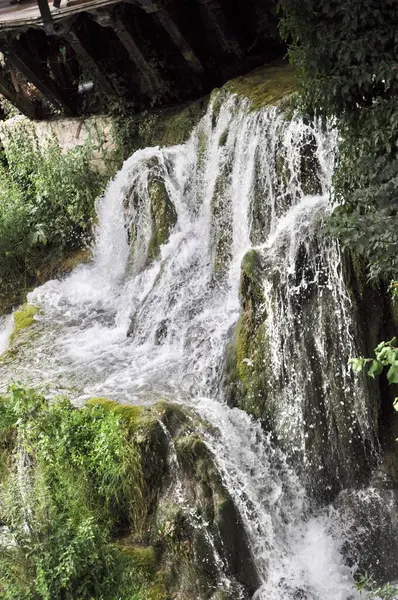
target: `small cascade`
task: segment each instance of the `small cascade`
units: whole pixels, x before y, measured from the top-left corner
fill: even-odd
[[[305,471],[310,472],[317,483],[318,493],[321,486],[325,487],[325,495],[360,479],[367,461],[376,455],[373,425],[376,415],[368,389],[357,382],[348,364],[348,358],[362,354],[359,346],[360,338],[356,329],[356,307],[350,297],[343,278],[341,253],[336,241],[328,238],[323,229],[323,224],[330,210],[327,196],[306,196],[281,218],[265,243],[258,250],[262,260],[264,293],[266,321],[265,334],[269,360],[267,371],[269,392],[267,402],[272,428],[285,448],[301,457]]]
[[[309,600],[354,600],[359,597],[353,589],[352,572],[344,563],[341,550],[345,539],[340,534],[337,521],[332,522],[327,515],[314,516],[306,493],[298,477],[287,464],[285,456],[271,442],[257,422],[238,409],[231,410],[219,403],[202,398],[198,403],[198,409],[204,417],[213,423],[218,423],[222,434],[218,439],[207,435],[207,440],[216,457],[227,487],[231,492],[244,521],[258,569],[264,583],[253,597],[259,600],[292,600],[298,598]]]
[[[35,385],[49,384],[54,393],[65,393],[78,404],[90,397],[106,397],[129,403],[151,404],[164,399],[191,407],[212,427],[202,431],[244,524],[253,561],[262,583],[254,596],[259,600],[351,600],[359,598],[354,590],[353,565],[347,566],[343,554],[347,521],[340,531],[338,518],[313,507],[314,495],[324,500],[356,479],[357,470],[374,450],[372,416],[365,384],[354,380],[347,368],[347,359],[358,352],[355,311],[342,276],[342,259],[337,243],[326,238],[321,226],[328,212],[327,199],[333,167],[334,134],[275,108],[253,111],[248,100],[219,91],[186,144],[169,148],[149,148],[136,152],[124,165],[98,204],[98,221],[92,263],[77,267],[66,279],[48,282],[29,295],[29,301],[41,308],[34,326],[21,345],[0,364],[2,386],[14,378]],[[225,354],[238,323],[236,357],[233,399],[225,391]],[[228,589],[218,548],[197,515],[191,515],[217,556],[217,579]],[[175,457],[173,494],[181,505],[185,503]],[[231,402],[259,416],[271,433],[266,435],[260,423],[238,408],[229,408]]]

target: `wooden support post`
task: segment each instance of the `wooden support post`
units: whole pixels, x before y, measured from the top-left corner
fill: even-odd
[[[81,63],[88,65],[89,69],[93,72],[93,76],[101,89],[109,95],[114,95],[114,90],[110,82],[107,77],[106,73],[103,69],[91,46],[87,42],[83,35],[81,35],[78,31],[70,29],[65,35],[65,38],[72,48]]]
[[[155,17],[168,33],[187,63],[196,73],[203,74],[204,72],[203,66],[190,45],[185,38],[174,20],[169,13],[164,10],[161,10],[155,14]]]
[[[194,71],[200,74],[204,74],[204,69],[199,59],[188,42],[185,38],[177,24],[170,14],[164,9],[158,6],[154,0],[139,0],[140,4],[144,11],[150,14],[153,14],[155,19],[160,23],[167,32],[178,49],[186,61]]]
[[[71,99],[57,83],[50,78],[40,63],[36,62],[32,58],[26,51],[19,42],[15,42],[10,48],[3,49],[10,63],[24,75],[28,81],[32,83],[47,100],[62,107],[66,115],[71,116],[76,115],[76,107]]]
[[[38,4],[45,31],[47,35],[54,35],[55,31],[52,17],[48,2],[48,0],[37,0],[37,4]]]
[[[206,20],[215,33],[224,53],[228,55],[234,55],[238,59],[243,59],[243,53],[237,40],[231,32],[227,22],[226,21],[223,10],[218,0],[199,0],[199,6],[206,14]]]
[[[37,118],[36,109],[33,103],[25,96],[19,93],[11,86],[6,82],[3,71],[1,68],[0,73],[0,93],[23,114],[31,119]]]
[[[147,62],[143,54],[130,33],[118,15],[112,14],[110,20],[110,25],[115,32],[123,46],[124,46],[131,60],[141,75],[144,81],[148,92],[153,93],[161,87],[161,83],[153,72],[153,70]]]
[[[110,25],[115,32],[123,46],[124,46],[130,58],[140,73],[145,83],[148,92],[151,93],[155,92],[162,87],[162,84],[156,75],[138,46],[134,40],[130,31],[126,27],[118,14],[112,14],[110,18]]]

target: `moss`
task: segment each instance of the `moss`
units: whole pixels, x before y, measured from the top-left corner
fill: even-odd
[[[165,147],[181,144],[188,140],[194,128],[199,122],[206,111],[209,99],[207,96],[193,102],[175,107],[166,108],[161,110],[146,111],[137,115],[126,112],[122,117],[117,117],[114,122],[115,136],[123,159],[127,158],[137,150],[148,147],[156,146]]]
[[[271,407],[267,405],[269,370],[268,347],[267,332],[265,323],[266,317],[264,291],[261,283],[263,270],[262,259],[258,252],[252,250],[246,254],[242,262],[242,271],[240,288],[242,311],[236,330],[234,339],[229,348],[226,364],[225,384],[229,392],[229,403],[238,406],[257,418],[267,421],[271,418]]]
[[[140,406],[131,405],[125,404],[121,404],[116,401],[104,398],[91,398],[86,401],[86,406],[101,406],[101,407],[114,412],[121,415],[127,419],[136,422],[142,418],[144,411],[144,407]]]
[[[190,413],[189,409],[184,408],[177,404],[165,402],[158,402],[155,407],[156,414],[158,417],[165,425],[170,434],[173,438],[178,435],[181,435],[181,431],[185,431],[189,426],[188,414]]]
[[[232,212],[229,205],[230,200],[226,192],[233,164],[225,163],[216,180],[211,204],[212,220],[213,260],[213,269],[215,273],[226,273],[232,256],[231,252],[232,236]]]
[[[10,338],[11,342],[13,342],[20,332],[30,327],[34,324],[35,320],[35,315],[37,315],[39,311],[39,308],[33,305],[25,304],[14,314],[14,328]]]
[[[249,99],[254,110],[258,109],[266,105],[275,105],[280,104],[283,99],[286,105],[286,97],[297,92],[298,86],[298,81],[295,69],[291,65],[278,61],[259,68],[248,74],[232,80],[226,84],[225,88],[231,92],[241,95]]]
[[[148,586],[146,592],[146,600],[170,600],[171,598],[167,591],[165,587],[165,583],[162,580],[161,576],[157,578],[161,580],[156,582]]]
[[[166,146],[180,144],[187,140],[191,134],[193,129],[205,113],[207,108],[208,100],[208,96],[195,102],[189,104],[183,108],[173,112],[165,113],[160,117],[163,123],[160,138],[160,144]]]
[[[152,234],[149,246],[149,252],[148,254],[150,259],[155,259],[159,254],[161,246],[168,241],[171,230],[177,222],[177,215],[174,207],[170,199],[164,182],[157,180],[152,180],[149,184],[149,193],[151,205],[152,229]]]
[[[182,462],[193,467],[201,459],[205,459],[209,458],[209,450],[200,434],[194,433],[195,434],[187,435],[178,439],[176,443],[176,448],[178,456]]]
[[[148,578],[152,578],[155,573],[157,565],[156,555],[153,547],[137,546],[131,546],[120,544],[120,549],[131,558],[132,563],[135,569],[139,571],[143,575]]]
[[[213,90],[210,98],[212,103],[212,123],[214,127],[217,120],[219,116],[221,108],[227,96],[226,89],[224,89],[228,86],[224,86],[224,88],[219,89],[217,88]]]

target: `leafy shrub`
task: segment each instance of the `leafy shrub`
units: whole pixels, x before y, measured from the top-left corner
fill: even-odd
[[[391,340],[386,342],[384,341],[379,344],[374,350],[375,358],[366,358],[362,357],[356,358],[352,358],[349,362],[355,372],[359,373],[363,371],[365,367],[369,367],[367,373],[370,377],[375,378],[376,375],[380,375],[386,367],[387,369],[387,379],[390,384],[398,384],[398,351],[397,340],[395,337]],[[393,404],[398,411],[398,397]]]
[[[142,513],[142,488],[143,484],[140,452],[130,438],[128,420],[121,415],[97,405],[76,410],[67,399],[54,400],[50,403],[42,396],[33,391],[14,385],[0,403],[0,448],[8,468],[2,474],[0,501],[0,520],[7,527],[9,543],[0,537],[0,593],[4,600],[125,600],[142,600],[147,597],[145,575],[139,572],[129,555],[113,542],[120,527],[136,528]]]
[[[0,286],[3,290],[27,287],[34,281],[36,272],[50,256],[62,256],[66,251],[85,246],[91,239],[96,197],[102,193],[107,179],[95,170],[91,163],[94,150],[90,142],[63,154],[57,142],[51,140],[44,148],[40,147],[38,141],[32,133],[22,127],[15,130],[6,147],[5,158],[0,165]]]
[[[398,205],[396,191],[398,173],[397,148],[398,128],[398,83],[396,31],[398,26],[398,12],[395,0],[352,0],[348,3],[344,0],[302,0],[281,0],[282,18],[282,32],[289,44],[290,57],[302,74],[302,97],[305,110],[329,117],[336,117],[340,134],[339,153],[334,181],[334,199],[339,206],[332,217],[332,231],[339,236],[344,245],[364,256],[368,261],[371,277],[395,278],[398,270],[398,229],[396,225]]]

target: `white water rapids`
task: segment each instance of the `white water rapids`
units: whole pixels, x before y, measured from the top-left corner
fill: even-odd
[[[3,383],[15,378],[35,385],[47,383],[52,390],[64,392],[82,403],[87,397],[100,396],[132,403],[153,403],[162,398],[190,405],[219,430],[220,436],[207,440],[216,457],[225,482],[243,518],[262,585],[254,597],[263,600],[347,600],[357,598],[351,571],[344,563],[341,550],[343,541],[336,519],[330,519],[327,512],[314,513],[298,478],[288,465],[282,452],[274,447],[258,423],[241,410],[229,408],[221,397],[220,380],[224,351],[240,313],[239,290],[240,266],[245,253],[255,244],[267,259],[284,262],[282,271],[293,274],[298,235],[307,246],[314,220],[317,224],[327,210],[327,197],[333,165],[333,137],[295,118],[285,121],[281,112],[274,108],[252,112],[248,102],[231,96],[223,101],[218,113],[212,105],[186,144],[166,149],[150,148],[136,152],[124,165],[98,204],[98,223],[92,263],[79,266],[65,280],[48,282],[30,294],[29,300],[41,309],[31,346],[22,347],[12,363],[0,366]],[[164,183],[178,218],[168,240],[162,247],[159,259],[147,261],[151,229],[150,196],[148,182],[152,176]],[[336,321],[344,343],[352,343],[347,296],[341,274],[337,247],[329,248],[321,261],[323,271],[334,271],[328,279],[329,291],[335,299]],[[290,430],[301,445],[301,398],[294,392],[302,383],[293,358],[292,378],[276,397],[282,403],[285,388],[287,401],[276,419],[283,424],[291,417]],[[310,135],[314,145],[320,195],[305,196],[300,176],[303,145]],[[271,303],[268,308],[272,358],[277,371],[283,350],[276,318],[293,319],[287,304]],[[356,395],[356,414],[364,432],[367,426],[365,413]],[[253,232],[256,211],[267,215],[267,223]],[[318,340],[320,354],[326,353],[323,330],[320,326]],[[352,383],[345,374],[346,396],[352,392]],[[322,317],[320,312],[313,324],[316,328]],[[132,336],[126,335],[132,321]],[[277,252],[282,247],[288,250],[282,255]],[[264,280],[265,291],[272,284]]]

